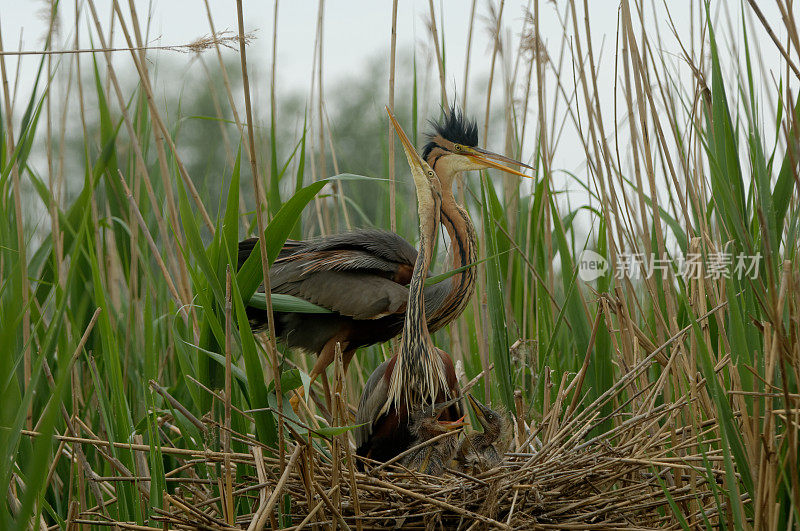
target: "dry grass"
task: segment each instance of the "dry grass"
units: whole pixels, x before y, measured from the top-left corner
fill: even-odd
[[[656,359],[655,353],[637,365],[599,400],[579,413],[570,413],[568,397],[583,375],[564,380],[547,416],[539,423],[523,428],[524,440],[517,439],[499,467],[473,476],[451,468],[443,477],[426,476],[395,465],[380,467],[368,462],[366,473],[355,472],[354,449],[344,434],[324,439],[302,437],[292,428],[293,440],[287,443],[288,464],[282,468],[277,457],[264,457],[271,451],[246,434],[230,433],[228,428],[207,417],[202,420],[206,448],[195,450],[162,448],[162,452],[175,458],[175,468],[165,471],[170,494],[164,493],[163,508],[155,510],[152,520],[176,529],[192,528],[213,529],[279,527],[290,529],[320,526],[364,529],[402,526],[409,529],[453,528],[550,529],[669,529],[680,524],[669,505],[680,507],[689,521],[705,518],[712,524],[721,520],[712,490],[724,481],[720,456],[690,452],[699,438],[717,438],[717,428],[710,424],[675,431],[663,428],[691,410],[690,398],[646,408],[645,399],[654,386],[637,390],[635,381]],[[159,529],[110,520],[99,506],[74,515],[72,522],[137,529]],[[105,490],[112,493],[120,481],[149,486],[146,465],[134,473],[123,469],[112,477],[94,479]],[[616,408],[610,419],[616,428],[606,433],[588,436],[602,421],[600,407],[607,402],[619,401],[626,390],[637,397]],[[66,453],[78,445],[94,445],[100,451],[108,445],[106,441],[63,437]],[[231,438],[246,446],[247,452],[211,451]],[[256,471],[255,475],[237,473],[237,481],[228,482],[230,468]],[[129,446],[137,455],[149,452],[150,446]],[[142,489],[142,503],[147,506],[149,490]],[[227,508],[239,507],[234,519]],[[281,504],[287,495],[292,499],[288,507]],[[712,464],[706,469],[704,459]]]

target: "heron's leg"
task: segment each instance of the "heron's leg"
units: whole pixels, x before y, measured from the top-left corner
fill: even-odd
[[[353,358],[356,351],[356,349],[351,350],[343,351],[343,366],[345,374],[347,373],[349,365],[351,362]]]
[[[316,362],[310,373],[310,379],[312,384],[318,376],[324,373],[326,368],[334,361],[335,353],[335,347],[337,342],[341,344],[341,348],[344,350],[348,344],[346,332],[341,332],[328,340],[320,352]],[[301,387],[289,401],[296,412],[299,400],[303,398],[303,392]],[[323,381],[323,385],[326,395],[326,404],[330,406],[330,399],[329,386],[326,386],[327,382],[327,377]]]

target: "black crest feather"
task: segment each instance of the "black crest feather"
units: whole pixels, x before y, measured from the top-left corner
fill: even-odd
[[[478,146],[478,132],[477,123],[466,118],[463,113],[453,105],[449,110],[441,121],[437,122],[431,120],[430,123],[434,131],[429,134],[429,138],[433,138],[438,135],[451,142],[473,147]],[[438,145],[431,140],[423,149],[423,158],[426,160],[432,149]]]

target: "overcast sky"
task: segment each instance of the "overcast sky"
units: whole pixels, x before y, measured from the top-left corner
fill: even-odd
[[[325,87],[335,87],[338,81],[363,75],[365,63],[377,57],[388,60],[392,2],[388,0],[328,0],[325,4],[324,31]],[[284,93],[295,91],[306,94],[310,87],[315,33],[319,2],[307,0],[280,1],[279,11],[277,70],[279,90]],[[141,20],[150,19],[149,45],[178,45],[188,43],[210,32],[203,0],[134,0]],[[606,116],[613,116],[614,90],[614,67],[617,27],[618,2],[614,0],[591,0],[589,17],[594,43],[595,58],[600,70],[599,82],[600,102]],[[447,60],[447,83],[451,98],[462,90],[465,53],[471,1],[434,0],[436,15],[443,30]],[[40,49],[47,25],[41,14],[43,3],[24,0],[0,0],[0,24],[5,51],[20,47],[26,50]],[[257,86],[267,87],[271,51],[274,2],[262,0],[244,0],[245,27],[257,36],[247,51]],[[409,56],[414,51],[431,53],[425,22],[429,16],[429,0],[400,0],[397,25],[398,56]],[[471,84],[486,78],[491,47],[488,26],[488,1],[478,0],[471,65]],[[539,0],[542,39],[552,55],[561,41],[562,32],[554,6],[563,11],[565,3]],[[509,0],[504,2],[503,31],[516,46],[521,32],[525,10],[533,5],[526,1]],[[654,0],[655,14],[649,13],[648,20],[659,19],[664,47],[659,51],[672,63],[680,65],[680,44],[669,32],[661,1]],[[554,166],[576,171],[581,164],[575,154],[584,152],[573,131],[573,138],[567,133],[560,143]],[[217,30],[237,31],[236,1],[209,0]],[[666,0],[681,40],[688,42],[690,33],[689,0]],[[61,40],[53,48],[72,49],[75,24],[73,0],[62,0]],[[756,35],[749,36],[765,50],[766,67],[776,81],[783,73],[779,55],[760,26]],[[20,94],[25,94],[35,74],[38,57],[23,57],[19,83]],[[777,29],[782,28],[774,2],[767,0],[758,3]],[[111,1],[95,0],[104,26],[108,27]],[[128,53],[117,53],[114,58],[117,69],[131,68]],[[88,16],[83,16],[81,22],[81,48],[91,46],[87,36]],[[728,6],[736,28],[742,10],[739,2],[731,1]],[[152,52],[151,60],[156,61],[159,54],[168,54],[190,65],[192,56],[168,52]],[[473,98],[467,111],[482,118],[483,102]],[[716,18],[729,27],[725,14],[719,12],[720,2],[712,2]],[[7,57],[7,70],[15,72],[16,57]],[[114,46],[123,46],[121,32],[116,28]],[[692,83],[691,77],[684,66],[686,83]],[[740,30],[734,38],[741,47]],[[236,51],[225,51],[233,59]],[[438,78],[433,76],[432,82],[438,84]]]
[[[388,60],[392,5],[391,1],[361,0],[332,1],[325,2],[324,37],[325,74],[327,83],[360,73],[362,64],[383,52]],[[307,90],[310,82],[317,16],[319,4],[315,1],[297,0],[279,2],[278,54],[277,61],[281,88]],[[200,0],[155,1],[135,0],[140,16],[143,20],[151,5],[150,44],[167,45],[184,44],[210,32],[204,2]],[[20,35],[25,49],[39,49],[46,26],[36,1],[1,0],[0,18],[5,50],[17,48]],[[274,3],[262,0],[244,0],[245,29],[256,32],[256,39],[247,51],[266,75],[270,58]],[[453,52],[448,58],[448,69],[457,73],[462,73],[471,2],[448,2],[444,17],[444,35],[446,50]],[[429,13],[428,0],[400,0],[398,9],[397,36],[398,53],[410,54],[416,41],[427,37],[424,25]],[[236,1],[209,0],[216,30],[237,31]],[[504,18],[505,25],[517,35],[522,25],[523,4],[509,1]],[[474,54],[488,53],[489,41],[485,19],[479,19],[476,25]],[[95,2],[104,25],[109,22],[109,2],[101,0]],[[62,17],[64,35],[71,34],[75,21]],[[476,12],[481,18],[487,14],[486,2],[480,1]],[[72,35],[62,41],[63,48],[72,48]],[[119,30],[115,36],[115,45],[123,46]],[[38,59],[31,57],[25,60],[33,66]],[[440,4],[436,1],[437,18],[441,13]],[[450,84],[463,82],[451,76]],[[88,40],[83,39],[82,46],[89,46]],[[62,8],[72,2],[62,2]],[[8,67],[13,70],[14,59]],[[84,26],[82,36],[87,36]],[[616,15],[611,14],[612,24]]]

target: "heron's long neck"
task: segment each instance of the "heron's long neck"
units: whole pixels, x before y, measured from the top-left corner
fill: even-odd
[[[438,199],[431,198],[431,204],[419,209],[420,221],[420,249],[415,262],[409,287],[409,298],[407,307],[403,332],[403,346],[411,347],[410,341],[429,341],[429,334],[427,322],[425,318],[424,282],[432,260],[433,249],[435,245],[440,217],[440,203]]]
[[[450,187],[443,191],[441,206],[441,222],[449,234],[452,248],[452,269],[457,269],[475,262],[477,258],[477,238],[475,230],[467,211],[457,203]],[[451,288],[442,304],[431,317],[429,324],[430,331],[434,332],[445,326],[460,315],[468,303],[474,291],[476,276],[476,269],[472,267],[458,273],[450,279]],[[452,182],[447,179],[443,182]]]
[[[446,389],[446,379],[441,359],[431,340],[425,316],[424,283],[430,265],[440,219],[440,204],[438,196],[420,196],[420,246],[409,287],[409,297],[400,346],[390,380],[387,401],[384,406],[383,413],[390,407],[399,408],[402,402],[408,405],[414,403],[434,403],[440,390]]]

